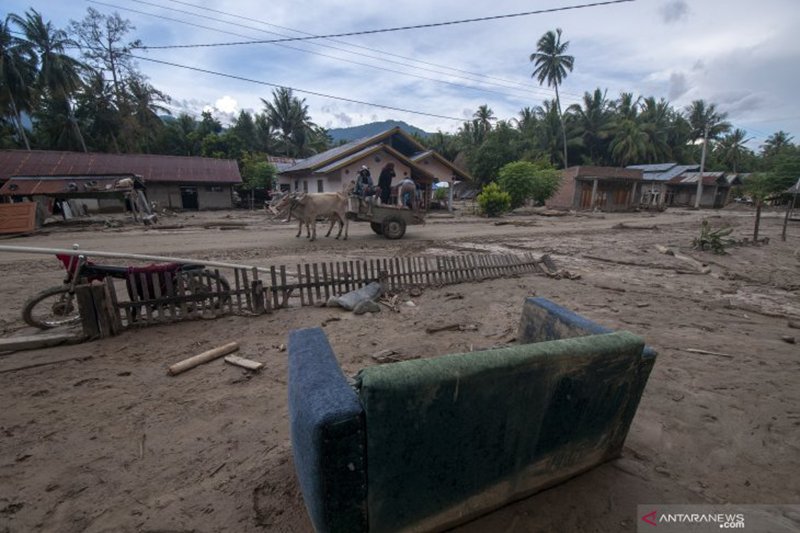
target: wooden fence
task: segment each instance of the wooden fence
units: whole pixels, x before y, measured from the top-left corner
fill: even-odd
[[[556,268],[549,256],[536,257],[532,254],[519,255],[503,254],[488,255],[437,256],[433,257],[408,257],[300,264],[293,268],[283,266],[270,268],[271,283],[268,290],[271,294],[271,306],[276,309],[287,306],[291,297],[299,298],[302,306],[325,302],[331,297],[360,288],[374,281],[381,281],[389,291],[418,286],[434,286],[476,281],[526,273],[550,274]]]
[[[115,334],[125,328],[158,324],[201,318],[214,318],[228,314],[249,315],[261,314],[270,311],[266,291],[256,269],[229,269],[228,276],[217,269],[200,269],[177,272],[127,272],[123,279],[106,276],[102,286],[88,285],[76,289],[84,329],[87,337],[102,337]]]

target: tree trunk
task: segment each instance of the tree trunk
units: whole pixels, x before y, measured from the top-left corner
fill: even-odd
[[[12,109],[18,130],[27,150],[29,151],[31,150],[29,142],[23,125],[21,121],[21,116],[19,111],[16,105],[15,100],[13,96],[9,90],[10,101]]]
[[[68,99],[65,105],[67,105],[69,120],[73,127],[80,143],[84,153],[89,153],[83,136],[81,132],[73,111],[72,107]]]
[[[758,241],[758,236],[759,232],[760,222],[762,203],[762,199],[756,199],[756,215],[754,229],[753,241],[756,242]]]
[[[564,153],[564,158],[563,162],[565,170],[568,167],[568,162],[567,145],[565,127],[562,114],[561,112],[560,101],[558,90],[558,83],[554,84],[555,90],[557,109],[562,132],[562,137]]]

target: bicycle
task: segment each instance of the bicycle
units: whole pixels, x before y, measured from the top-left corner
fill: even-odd
[[[211,302],[212,306],[221,308],[231,297],[227,294],[231,287],[225,277],[207,269],[201,264],[167,263],[150,265],[142,267],[101,265],[88,260],[82,255],[78,256],[55,254],[66,270],[66,276],[61,285],[45,289],[29,299],[23,308],[22,317],[27,324],[42,329],[46,329],[77,324],[81,320],[75,294],[76,286],[97,281],[104,281],[108,277],[125,280],[128,294],[131,300],[147,300],[145,296],[157,294],[153,279],[158,280],[159,294],[168,294],[168,287],[180,288],[185,295],[202,295],[212,293],[210,287],[219,287],[224,294]],[[132,317],[136,320],[136,312]]]

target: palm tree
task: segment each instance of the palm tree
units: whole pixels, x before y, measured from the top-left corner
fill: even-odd
[[[673,110],[668,102],[664,99],[657,100],[653,97],[647,97],[641,101],[641,110],[639,118],[644,130],[647,134],[649,139],[649,162],[657,162],[672,159],[674,155],[670,145],[670,131],[672,126],[671,119]]]
[[[49,100],[57,108],[64,109],[66,117],[85,153],[87,149],[70,102],[82,84],[79,73],[83,66],[80,62],[65,53],[65,48],[75,45],[63,30],[55,29],[49,21],[45,22],[39,12],[32,8],[25,13],[25,18],[12,14],[8,19],[19,27],[38,56],[39,68],[35,85],[41,105],[41,100]]]
[[[765,157],[770,157],[776,155],[786,147],[792,144],[793,137],[784,131],[781,130],[768,137],[764,144],[762,146],[762,155]]]
[[[312,122],[308,113],[308,107],[304,99],[299,99],[294,96],[292,90],[284,87],[273,90],[273,102],[268,102],[262,98],[269,124],[276,131],[281,149],[286,156],[300,156],[309,149],[309,140],[316,125]]]
[[[485,103],[484,105],[479,106],[478,110],[473,114],[473,118],[476,120],[483,137],[492,129],[491,121],[497,120],[494,113]]]
[[[537,43],[537,52],[530,54],[530,61],[536,65],[531,77],[536,77],[540,85],[546,81],[548,86],[553,86],[555,90],[556,106],[561,127],[564,154],[563,158],[565,169],[568,165],[567,142],[566,131],[561,110],[558,87],[567,76],[567,71],[572,72],[574,63],[574,57],[566,54],[570,41],[561,42],[562,29],[558,28],[555,32],[549,31],[542,36]]]
[[[737,128],[731,133],[722,138],[717,147],[722,161],[730,167],[735,174],[738,166],[749,151],[744,145],[753,138],[746,138],[747,134],[744,130]]]
[[[583,97],[583,106],[574,104],[568,108],[566,112],[571,113],[579,130],[584,148],[587,152],[592,163],[599,165],[603,163],[607,139],[611,136],[613,124],[613,117],[610,103],[606,97],[606,93],[598,88],[592,93],[586,92]]]
[[[617,163],[623,167],[636,162],[640,162],[646,159],[649,149],[648,134],[637,120],[625,119],[619,125],[610,146],[612,155]]]
[[[560,117],[555,101],[551,100],[544,100],[542,105],[535,108],[536,119],[538,124],[537,131],[537,148],[546,154],[552,164],[557,165],[562,156],[566,152],[561,150],[559,139],[563,124]]]
[[[0,104],[4,116],[11,115],[18,132],[19,137],[23,142],[27,150],[31,149],[27,135],[21,119],[21,112],[30,111],[31,97],[31,88],[36,72],[36,66],[37,58],[30,43],[13,35],[9,26],[9,21],[7,17],[5,21],[0,22]]]
[[[703,100],[695,100],[687,109],[688,119],[692,129],[692,138],[696,141],[702,137],[703,143],[700,167],[700,175],[698,180],[695,201],[695,208],[699,208],[702,196],[703,182],[702,175],[704,170],[708,141],[711,139],[715,139],[730,129],[731,125],[724,120],[728,114],[717,112],[715,104],[706,105]]]

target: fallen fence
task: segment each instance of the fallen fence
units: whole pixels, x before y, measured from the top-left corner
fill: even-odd
[[[533,272],[551,276],[556,273],[555,266],[551,258],[547,255],[537,257],[533,255],[492,254],[486,255],[395,257],[396,258],[298,264],[293,270],[283,266],[270,268],[270,281],[271,305],[274,309],[287,307],[290,298],[299,298],[301,306],[311,306],[326,302],[331,297],[360,288],[374,281],[380,281],[390,291],[423,286],[436,286],[477,281]]]

